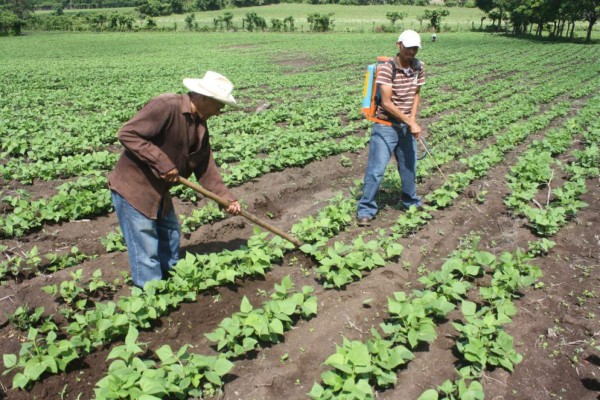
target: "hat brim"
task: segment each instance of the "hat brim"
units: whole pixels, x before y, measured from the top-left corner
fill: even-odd
[[[409,41],[405,42],[400,42],[402,41],[398,42],[401,43],[407,48],[414,47],[418,47],[420,49],[422,48],[420,43],[413,43]]]
[[[204,84],[201,79],[184,78],[183,82],[184,86],[194,93],[198,93],[204,95],[220,102],[228,106],[235,108],[240,108],[240,106],[235,99],[231,94],[227,97],[223,97],[218,95],[213,92],[207,87]]]

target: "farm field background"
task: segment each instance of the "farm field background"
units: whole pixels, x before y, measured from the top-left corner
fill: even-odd
[[[306,21],[309,13],[319,13],[323,15],[332,13],[333,24],[332,31],[355,32],[368,32],[379,26],[390,24],[385,13],[396,11],[404,12],[408,15],[402,20],[396,23],[398,27],[411,28],[415,29],[421,27],[418,17],[422,15],[427,7],[402,5],[393,5],[347,6],[332,4],[325,4],[317,5],[285,3],[254,7],[235,8],[226,10],[204,11],[194,12],[195,20],[200,27],[207,26],[212,28],[214,24],[214,18],[221,17],[226,11],[233,14],[233,25],[238,29],[242,30],[242,20],[247,13],[255,13],[265,19],[269,25],[272,18],[281,20],[292,15],[296,31],[310,31],[310,24]],[[481,23],[481,17],[486,16],[481,10],[474,8],[455,7],[450,9],[450,14],[443,18],[443,26],[455,30],[469,31],[475,23],[476,29]],[[170,28],[177,23],[177,29],[181,31],[186,30],[185,19],[190,13],[176,14],[155,18],[157,26]],[[66,14],[84,13],[89,14],[100,13],[109,14],[113,12],[128,12],[135,13],[134,8],[113,8],[111,9],[65,10]],[[37,15],[48,14],[52,11],[39,10],[34,13]],[[440,5],[431,5],[429,9],[438,9]],[[423,21],[423,28],[427,26],[427,21]]]
[[[159,398],[194,397],[190,381],[176,379],[169,350],[214,357],[200,362],[189,355],[181,365],[201,364],[207,372],[195,376],[208,397],[231,399],[268,399],[339,398],[344,391],[377,399],[415,399],[447,381],[458,382],[460,369],[473,394],[481,387],[486,399],[596,399],[600,393],[598,230],[600,103],[600,48],[596,45],[538,42],[477,33],[440,34],[438,43],[425,42],[419,56],[428,70],[421,115],[433,155],[419,162],[419,193],[426,197],[428,208],[422,212],[400,210],[398,175],[390,168],[378,199],[382,209],[371,229],[357,228],[353,217],[367,156],[368,128],[359,111],[365,65],[379,55],[394,54],[396,34],[347,34],[181,33],[35,34],[0,40],[0,134],[2,202],[1,237],[0,337],[5,373],[0,380],[5,399],[108,398],[122,377],[146,374],[126,395],[139,399],[138,389]],[[236,84],[235,96],[243,107],[209,121],[212,143],[224,176],[249,211],[296,235],[308,245],[297,251],[257,233],[240,217],[227,218],[189,191],[178,189],[176,208],[187,231],[176,276],[144,294],[131,289],[122,273],[129,271],[126,256],[119,243],[105,179],[121,149],[116,139],[117,129],[152,97],[164,92],[182,92],[182,78],[201,75],[208,69],[221,72]],[[226,338],[220,326],[251,314],[255,320],[244,319],[247,337]],[[276,323],[251,313],[268,300],[281,300]],[[489,334],[472,331],[477,324],[486,324]],[[25,312],[43,306],[43,316]],[[439,163],[449,183],[436,170]],[[213,394],[221,382],[223,394]]]
[[[241,20],[245,17],[246,13],[253,12],[264,18],[269,23],[272,18],[283,19],[289,16],[293,16],[295,27],[300,31],[307,31],[311,28],[306,16],[311,13],[318,13],[322,15],[332,14],[333,26],[332,31],[353,32],[372,32],[374,28],[390,23],[385,14],[389,12],[406,12],[406,17],[396,23],[398,27],[403,27],[407,29],[425,29],[428,23],[425,19],[421,25],[418,19],[423,14],[425,9],[437,9],[442,7],[433,5],[429,7],[400,5],[358,6],[354,7],[332,4],[311,5],[307,4],[279,4],[266,6],[242,8],[227,10],[234,15],[233,23],[241,29]],[[449,9],[449,15],[442,19],[442,26],[455,31],[467,31],[473,27],[478,28],[485,14],[478,8],[468,8],[456,7]],[[196,19],[199,25],[213,26],[213,19],[223,15],[224,10],[208,11],[195,13]],[[173,15],[165,17],[157,18],[157,22],[163,26],[170,26],[175,22],[182,30],[185,25],[185,15],[178,16]]]

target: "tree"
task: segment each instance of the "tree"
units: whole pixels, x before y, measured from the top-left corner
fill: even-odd
[[[281,32],[283,28],[283,22],[281,19],[273,18],[272,17],[271,22],[272,28],[270,29],[274,32]]]
[[[153,18],[148,18],[146,21],[146,29],[147,29],[151,30],[156,28],[158,26]]]
[[[188,15],[187,15],[184,20],[186,25],[186,28],[191,31],[192,30],[194,29],[195,14],[193,13]]]
[[[226,29],[229,30],[233,28],[233,24],[232,21],[234,16],[233,13],[229,12],[225,12],[222,18],[222,19],[226,26]]]
[[[503,14],[507,8],[507,4],[506,3],[511,0],[476,0],[475,5],[487,14],[492,21],[492,26],[494,26],[497,19],[498,21],[498,25],[497,29],[500,30],[501,26]]]
[[[307,21],[310,25],[310,30],[317,32],[325,32],[330,30],[333,26],[333,19],[330,18],[335,14],[333,13],[326,14],[314,13],[308,14]]]
[[[223,18],[222,16],[218,16],[214,18],[213,19],[214,29],[216,30],[218,26],[221,31],[223,28]]]
[[[395,12],[388,12],[387,11],[386,16],[391,22],[392,26],[394,26],[396,21],[404,19],[408,14],[405,12],[399,12],[393,11]]]
[[[443,16],[447,16],[449,15],[449,11],[445,9],[435,10],[430,10],[426,9],[424,13],[424,19],[428,19],[433,30],[435,31],[439,31],[441,27],[441,21]]]
[[[33,10],[33,2],[30,0],[0,0],[0,35],[7,35],[9,34],[20,35],[22,27],[30,17]]]
[[[582,20],[587,21],[588,25],[586,37],[586,41],[588,44],[591,40],[591,35],[593,27],[598,20],[598,18],[600,15],[600,0],[579,0],[578,2],[582,13]]]
[[[294,31],[295,29],[294,24],[294,20],[293,16],[289,16],[285,18],[284,18],[283,22],[285,31]]]
[[[248,31],[252,31],[255,29],[259,29],[263,30],[267,28],[267,26],[266,22],[264,18],[259,16],[254,12],[249,12],[251,13],[246,13],[246,17],[243,20],[245,27]]]
[[[103,28],[104,23],[109,22],[109,28],[110,26],[110,22],[108,18],[105,14],[101,13],[93,15],[90,19],[90,22],[94,24],[96,28],[102,30]],[[117,19],[115,14],[112,15],[115,15],[115,28]]]
[[[548,31],[551,37],[573,37],[576,21],[586,21],[588,24],[586,38],[586,42],[591,41],[592,30],[600,15],[600,0],[476,0],[476,6],[486,13],[492,21],[492,27],[498,22],[497,30],[501,28],[503,19],[509,18],[513,26],[513,33],[520,34],[527,32],[527,28],[531,33],[533,26],[537,26],[535,34],[541,36],[544,31]]]
[[[184,11],[184,5],[182,0],[168,0],[168,1],[170,5],[171,12],[177,14],[182,14]]]
[[[194,9],[202,11],[218,10],[222,8],[220,0],[193,0],[192,4]]]
[[[0,11],[0,36],[6,36],[12,34],[16,35],[20,34],[21,21],[13,12],[9,11]]]
[[[164,15],[168,15],[172,13],[172,9],[170,3],[163,3],[158,0],[140,0],[136,2],[136,10],[142,15],[153,17]]]

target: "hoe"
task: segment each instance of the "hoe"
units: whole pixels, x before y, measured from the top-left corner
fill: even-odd
[[[295,245],[295,246],[299,247],[303,244],[298,239],[284,232],[278,228],[260,219],[254,215],[249,213],[242,209],[240,215],[257,225],[258,225],[279,236]],[[184,185],[192,189],[213,200],[224,207],[228,207],[230,203],[225,199],[186,179],[178,176],[178,181]]]

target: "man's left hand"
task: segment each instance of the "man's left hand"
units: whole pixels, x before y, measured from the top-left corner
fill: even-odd
[[[229,214],[236,215],[240,214],[241,210],[241,206],[239,202],[238,201],[234,201],[230,203],[226,210]]]

